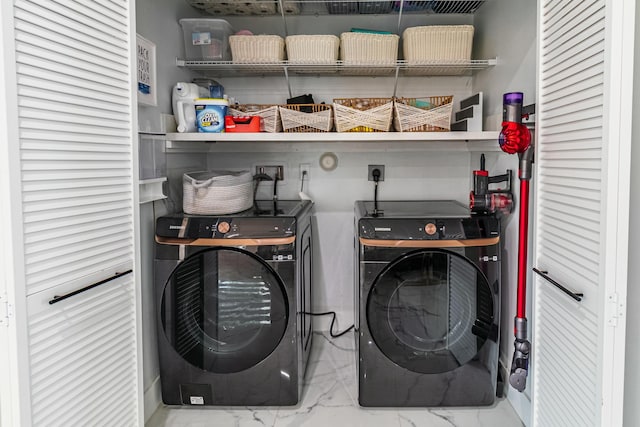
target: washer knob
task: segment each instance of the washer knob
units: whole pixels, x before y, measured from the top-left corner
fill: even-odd
[[[435,234],[437,230],[436,225],[433,223],[427,223],[424,228],[426,234],[431,235]]]
[[[217,229],[220,233],[224,234],[228,232],[230,229],[230,225],[228,222],[224,221],[218,224]]]

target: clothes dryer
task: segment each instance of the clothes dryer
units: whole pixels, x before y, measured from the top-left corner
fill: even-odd
[[[374,202],[358,201],[356,207],[358,284],[357,305],[358,334],[357,338],[359,401],[361,406],[388,407],[474,406],[493,404],[496,393],[499,339],[500,279],[500,223],[494,216],[472,216],[466,206],[453,201],[402,201]]]
[[[312,321],[306,313],[311,309],[311,270],[312,250],[311,201],[258,201],[252,209],[228,216],[169,215],[156,220],[156,248],[155,271],[158,341],[161,386],[163,402],[170,405],[296,405],[300,399],[304,374],[312,341]]]

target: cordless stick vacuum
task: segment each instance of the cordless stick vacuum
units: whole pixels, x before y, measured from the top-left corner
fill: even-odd
[[[515,347],[511,366],[509,381],[512,387],[521,392],[525,390],[531,345],[527,338],[526,297],[528,230],[529,193],[534,150],[529,129],[522,122],[523,117],[528,118],[529,114],[535,113],[535,105],[523,106],[523,93],[519,92],[505,93],[503,99],[503,114],[502,131],[500,135],[499,142],[501,149],[508,154],[518,154],[519,160],[518,176],[520,181],[519,241],[518,249],[517,304],[517,310],[514,322]]]

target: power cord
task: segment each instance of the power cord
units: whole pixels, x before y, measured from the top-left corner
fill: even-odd
[[[273,180],[271,177],[263,172],[261,172],[252,177],[255,182],[253,197],[254,204],[255,204],[259,183],[263,181],[269,181]]]
[[[303,314],[314,316],[317,316],[332,315],[332,319],[329,332],[331,337],[333,338],[337,338],[344,335],[350,331],[355,328],[355,325],[352,325],[345,330],[341,332],[334,334],[333,332],[334,326],[336,319],[336,312],[332,311],[328,312],[318,313],[307,312],[303,312]]]
[[[301,185],[300,193],[304,191],[304,184],[307,173],[306,169],[305,171],[302,172]]]
[[[371,171],[374,182],[374,208],[373,217],[378,216],[379,211],[378,210],[378,187],[381,174],[381,171],[377,168],[376,168]]]

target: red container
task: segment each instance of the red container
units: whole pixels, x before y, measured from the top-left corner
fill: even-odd
[[[225,128],[226,132],[260,132],[260,116],[231,116],[227,115],[225,118]]]

